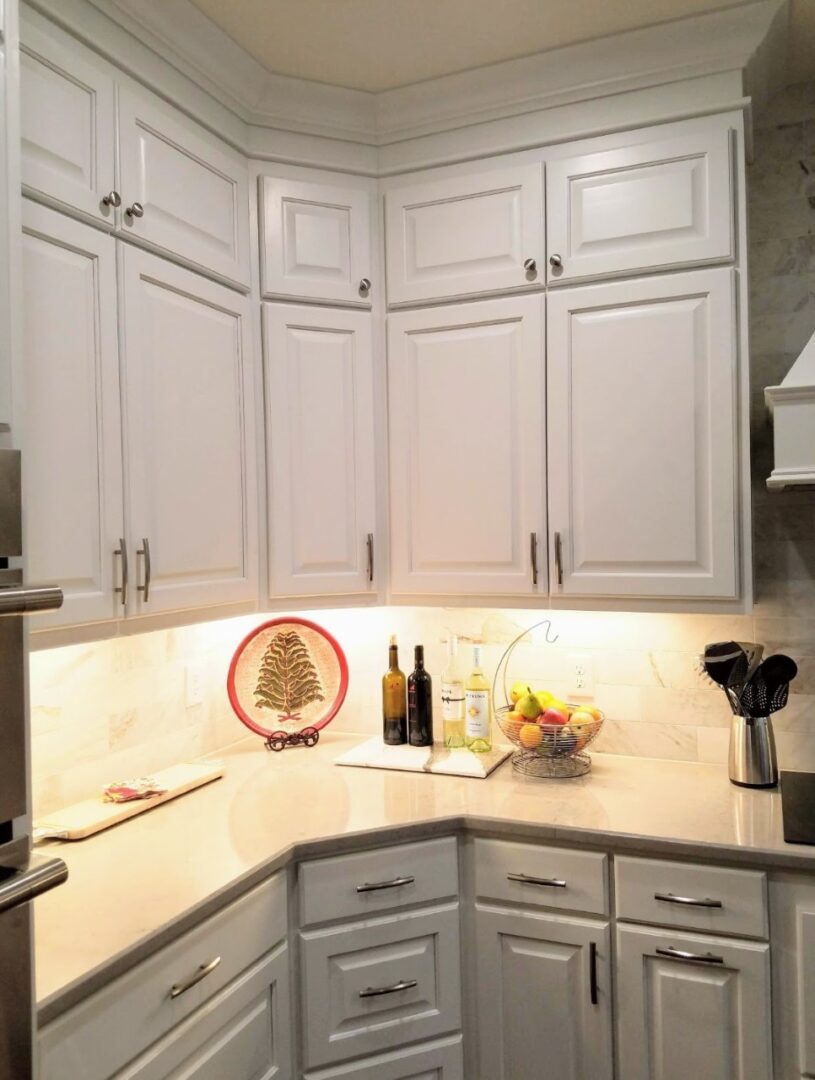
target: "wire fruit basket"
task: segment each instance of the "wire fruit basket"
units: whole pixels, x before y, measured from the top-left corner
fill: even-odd
[[[508,646],[498,664],[493,685],[493,700],[497,703],[500,678],[505,706],[495,708],[495,717],[500,729],[510,742],[517,748],[512,758],[513,768],[524,775],[545,778],[571,778],[583,775],[591,769],[591,758],[584,750],[595,740],[604,723],[604,714],[593,706],[566,704],[557,711],[565,717],[566,723],[542,723],[542,715],[530,718],[519,715],[510,699],[506,684],[509,660],[516,645],[533,630],[542,625],[547,624],[547,642],[551,643],[548,635],[551,628],[551,621],[546,619],[521,634]]]

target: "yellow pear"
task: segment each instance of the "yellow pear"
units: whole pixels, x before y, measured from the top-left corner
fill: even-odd
[[[517,702],[516,709],[525,719],[534,720],[541,714],[542,710],[539,701],[532,693],[528,693]]]

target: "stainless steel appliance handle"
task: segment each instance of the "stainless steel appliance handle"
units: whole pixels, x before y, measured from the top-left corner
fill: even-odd
[[[558,586],[562,586],[563,582],[562,547],[561,533],[557,530],[554,534],[555,567],[556,569],[556,582]]]
[[[368,988],[359,992],[359,998],[368,998],[386,995],[415,988],[418,984],[414,978],[409,980],[402,980],[388,987],[374,988]]]
[[[401,876],[388,881],[373,883],[366,883],[356,886],[356,893],[364,893],[384,890],[413,884],[416,879],[412,876]]]
[[[560,888],[567,888],[567,880],[554,878],[540,878],[523,874],[508,873],[506,878],[510,881],[525,884],[540,886]]]
[[[171,988],[169,998],[174,999],[180,996],[196,985],[214,971],[220,964],[222,959],[221,956],[217,956],[208,962],[200,965],[196,972],[185,982],[174,984]]]
[[[532,583],[534,587],[538,584],[537,543],[537,533],[533,531],[530,534],[530,551],[532,575]]]
[[[368,533],[366,538],[367,560],[367,579],[369,583],[373,583],[374,579],[374,537],[373,533]]]
[[[659,956],[677,960],[722,965],[725,963],[724,958],[711,953],[700,954],[674,948],[670,946],[666,948],[658,948],[654,951]]]
[[[722,901],[710,898],[695,898],[675,895],[670,893],[654,893],[654,900],[675,904],[708,908],[714,908],[721,909],[723,905]]]
[[[146,604],[149,600],[151,577],[151,555],[149,541],[148,537],[142,537],[142,547],[137,550],[137,554],[143,556],[144,560],[144,585],[137,585],[137,590],[143,593],[143,599]]]
[[[24,869],[5,871],[6,877],[0,877],[0,913],[4,912],[25,903],[65,882],[68,876],[68,869],[63,860],[56,858],[46,858],[33,856]]]
[[[38,612],[58,610],[62,605],[64,597],[61,588],[50,586],[20,586],[0,587],[0,616],[14,616]]]
[[[129,575],[129,569],[126,543],[124,538],[120,538],[119,543],[119,547],[114,551],[114,555],[121,557],[121,586],[114,588],[114,592],[121,595],[121,603],[126,608],[128,601]]]

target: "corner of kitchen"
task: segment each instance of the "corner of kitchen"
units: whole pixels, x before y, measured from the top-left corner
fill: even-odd
[[[633,0],[623,7],[556,0],[421,0],[408,6],[312,1],[0,0],[0,1080],[806,1080],[815,1070],[815,599],[815,13],[804,0]]]

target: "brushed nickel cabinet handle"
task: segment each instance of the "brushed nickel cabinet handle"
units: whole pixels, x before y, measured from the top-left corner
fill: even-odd
[[[560,532],[556,531],[554,534],[554,548],[556,576],[556,582],[558,586],[563,586],[563,580],[562,547],[562,541]]]
[[[523,874],[507,873],[507,880],[518,883],[539,886],[561,888],[567,888],[567,880],[554,878],[540,878]]]
[[[206,963],[202,964],[190,978],[184,982],[175,984],[171,987],[169,998],[174,999],[180,996],[199,983],[216,969],[221,963],[221,956],[217,956]]]
[[[117,208],[121,206],[122,199],[120,195],[117,191],[113,190],[101,199],[102,205],[108,207]]]
[[[723,957],[710,953],[700,954],[674,948],[670,946],[666,948],[657,948],[655,951],[657,955],[668,958],[682,961],[697,962],[721,965],[725,962]]]
[[[371,280],[363,276],[359,284],[359,290],[360,294],[364,296],[368,296],[371,292],[372,284]]]
[[[144,562],[144,584],[136,586],[138,591],[143,593],[143,599],[146,604],[149,600],[152,573],[150,545],[148,537],[142,537],[142,547],[137,550],[137,555],[143,556]]]
[[[549,263],[552,268],[557,270],[562,269],[563,263],[562,257],[559,254],[555,253],[549,257]]]
[[[537,272],[537,261],[533,258],[527,258],[523,264],[524,270],[529,274],[534,276]]]
[[[590,1002],[593,1006],[598,1004],[598,990],[597,967],[597,946],[596,942],[592,941],[589,947],[589,963],[590,985]]]
[[[655,900],[664,902],[697,907],[721,909],[723,905],[722,901],[710,898],[696,898],[681,896],[669,893],[654,893]]]
[[[388,987],[372,988],[368,988],[359,992],[359,998],[366,998],[377,997],[412,989],[418,985],[415,979],[409,980],[402,980]]]
[[[538,583],[537,542],[537,533],[533,531],[530,534],[530,551],[532,578],[532,583],[535,587]]]
[[[124,538],[120,538],[119,542],[119,546],[114,552],[114,556],[119,556],[121,560],[121,586],[114,588],[114,592],[121,595],[121,604],[125,608],[128,602],[129,574],[129,569],[126,543]]]
[[[356,893],[363,893],[379,891],[414,884],[415,880],[414,876],[401,876],[388,881],[373,883],[364,883],[356,886]]]
[[[130,219],[143,217],[145,212],[142,204],[138,202],[134,202],[126,208],[125,215]]]
[[[373,533],[368,533],[366,539],[367,561],[367,579],[369,583],[373,583],[374,579],[374,537]]]

